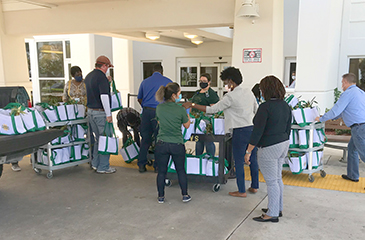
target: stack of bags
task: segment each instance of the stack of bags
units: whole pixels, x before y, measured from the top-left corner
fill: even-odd
[[[305,150],[309,148],[309,137],[310,130],[292,129],[290,135],[290,143],[289,148],[292,149],[294,148],[296,151],[289,150],[288,158],[286,160],[284,166],[289,166],[292,173],[298,174],[308,167],[309,152]],[[312,106],[317,102],[313,99],[307,102],[298,100],[293,94],[285,98],[285,100],[289,105],[292,109],[292,125],[296,125],[300,127],[304,127],[314,122],[316,117],[320,115],[319,114],[316,106]],[[323,127],[319,129],[314,129],[313,134],[313,147],[317,147],[327,142],[325,134]],[[323,155],[323,151],[312,151],[313,157],[312,164],[312,168],[316,168],[320,165],[321,159]],[[300,151],[302,148],[303,152]]]

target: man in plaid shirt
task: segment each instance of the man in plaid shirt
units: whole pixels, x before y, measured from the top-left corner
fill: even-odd
[[[119,111],[117,115],[118,127],[121,132],[122,132],[123,136],[123,145],[127,140],[128,138],[132,136],[130,132],[127,127],[131,127],[133,129],[134,141],[138,144],[136,145],[140,146],[140,140],[139,129],[141,122],[140,113],[134,109],[132,108],[124,108]]]

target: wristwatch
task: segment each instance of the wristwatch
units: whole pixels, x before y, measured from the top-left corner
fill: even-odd
[[[193,108],[195,105],[195,103],[192,103]]]
[[[246,150],[246,154],[250,154],[252,153]]]

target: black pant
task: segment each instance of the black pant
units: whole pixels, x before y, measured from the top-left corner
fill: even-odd
[[[133,131],[133,136],[134,140],[139,147],[140,147],[140,142],[139,127],[132,127]],[[125,125],[125,129],[120,129],[122,133],[123,137],[123,144],[125,144],[128,139],[130,135],[130,133]]]
[[[158,168],[157,183],[158,196],[162,198],[165,194],[164,192],[166,175],[168,168],[168,164],[171,155],[174,163],[175,167],[178,177],[180,187],[183,195],[188,195],[187,190],[187,177],[185,169],[185,144],[169,143],[158,141],[156,145],[155,152],[155,160],[157,164]]]
[[[153,141],[153,136],[155,143],[157,137],[158,129],[155,112],[155,110],[150,108],[143,108],[142,119],[142,121],[140,127],[140,133],[142,138],[140,147],[140,151],[138,159],[138,166],[141,167],[145,166],[147,163],[147,157],[148,151]],[[156,167],[155,165],[154,163],[154,167]]]

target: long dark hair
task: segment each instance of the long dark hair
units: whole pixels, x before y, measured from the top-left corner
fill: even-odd
[[[158,90],[155,95],[155,97],[158,102],[163,102],[165,99],[165,101],[171,99],[172,95],[172,94],[176,94],[180,91],[180,87],[178,83],[174,82],[173,83],[169,83],[165,86],[161,86]]]
[[[284,98],[285,92],[286,92],[283,84],[278,78],[272,75],[271,75],[263,78],[260,82],[259,86],[262,92],[262,94],[265,100],[270,100],[271,98],[275,98],[283,100]]]

